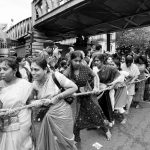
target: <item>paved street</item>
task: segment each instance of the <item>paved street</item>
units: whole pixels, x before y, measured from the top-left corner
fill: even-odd
[[[130,115],[128,116],[128,120],[126,124],[124,125],[116,124],[112,129],[112,139],[111,141],[107,141],[103,133],[104,132],[99,132],[95,130],[85,130],[81,131],[81,144],[78,144],[78,150],[97,150],[96,148],[92,146],[93,144],[97,142],[104,146],[99,150],[150,150],[150,105],[143,104],[145,105],[141,106],[143,107],[138,109],[132,108],[131,109]]]
[[[105,137],[101,131],[101,133],[95,130],[89,130],[91,131],[83,130],[81,133],[81,144],[78,145],[78,149],[81,150],[95,150],[97,149],[92,146],[96,141],[104,146],[100,149],[103,150],[150,150],[150,108],[148,105],[144,104],[141,108],[138,109],[132,108],[126,124],[124,125],[116,124],[111,131],[112,131],[112,139],[111,141],[107,141],[105,138]]]

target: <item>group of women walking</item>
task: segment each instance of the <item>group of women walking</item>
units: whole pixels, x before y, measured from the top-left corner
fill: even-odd
[[[0,138],[0,149],[3,150],[58,150],[76,150],[75,142],[81,142],[80,131],[83,129],[97,128],[97,131],[102,130],[105,135],[107,140],[111,140],[110,126],[114,125],[114,113],[116,109],[120,114],[124,114],[126,106],[127,112],[130,107],[134,93],[134,84],[127,86],[123,85],[125,80],[126,79],[133,82],[137,79],[140,73],[138,67],[133,64],[133,59],[131,55],[126,58],[126,63],[121,66],[123,71],[119,70],[119,65],[116,63],[112,66],[105,63],[106,58],[104,54],[95,55],[93,62],[94,66],[97,67],[97,71],[93,71],[94,69],[89,67],[83,63],[83,54],[79,51],[75,51],[70,54],[69,61],[69,65],[66,70],[62,74],[56,71],[52,71],[49,67],[47,59],[45,59],[44,55],[40,55],[32,60],[31,65],[31,72],[33,81],[31,83],[26,80],[21,78],[21,74],[19,72],[19,66],[15,57],[9,57],[0,59],[0,75],[1,79],[0,84],[0,112],[2,111],[20,107],[27,104],[38,105],[39,100],[43,101],[43,106],[38,108],[26,109],[13,113],[11,113],[7,116],[0,116],[1,127]],[[74,98],[77,105],[75,119],[73,116],[71,104],[67,99],[74,93],[79,93],[86,92],[89,91],[94,91],[95,95],[84,95]],[[44,114],[39,120],[36,112]],[[102,89],[106,89],[102,93],[98,92]],[[109,89],[105,88],[109,86]],[[127,93],[131,92],[131,94]]]

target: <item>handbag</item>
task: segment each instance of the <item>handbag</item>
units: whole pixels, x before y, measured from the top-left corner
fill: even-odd
[[[49,109],[51,105],[50,103],[49,105],[46,105],[48,106],[43,105],[39,107],[33,107],[32,110],[32,117],[33,121],[37,122],[41,122],[43,119],[45,115]],[[33,91],[34,99],[37,99],[38,91],[36,90]]]
[[[52,73],[52,78],[54,82],[60,90],[62,92],[66,90],[61,86],[56,77],[54,73]],[[74,98],[71,96],[65,98],[64,99],[67,103],[71,105],[73,102]]]

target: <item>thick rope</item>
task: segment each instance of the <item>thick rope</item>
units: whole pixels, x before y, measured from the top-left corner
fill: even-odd
[[[9,116],[9,115],[22,110],[25,109],[31,108],[34,107],[39,107],[45,104],[45,100],[47,105],[48,105],[47,99],[42,99],[40,100],[34,100],[33,99],[34,103],[27,105],[26,105],[19,107],[11,109],[12,108],[8,109],[0,109],[0,116]],[[101,97],[103,93],[107,90],[114,89],[110,87],[112,86],[108,87],[106,87],[106,88],[99,91],[98,93],[94,91],[87,92],[77,93],[73,94],[74,97],[86,95],[97,94],[99,93],[100,94],[99,96]],[[133,82],[131,82],[127,84],[122,86],[122,87],[127,86],[131,84],[133,84],[141,82],[147,80],[149,77],[150,79],[150,75],[149,74],[146,78],[139,80],[137,80]],[[55,97],[51,98],[53,99],[57,98]],[[49,102],[50,103],[51,103],[50,99]]]
[[[33,104],[26,105],[19,107],[11,109],[12,108],[8,109],[0,109],[0,116],[5,116],[15,113],[24,109],[28,109],[29,108],[42,106],[44,103],[44,101],[42,100],[36,100],[38,101],[35,100]]]

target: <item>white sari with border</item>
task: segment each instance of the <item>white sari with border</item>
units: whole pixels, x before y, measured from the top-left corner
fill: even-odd
[[[25,109],[16,113],[15,116],[14,116],[9,119],[10,123],[4,126],[3,132],[0,132],[0,150],[33,150],[34,148],[32,143],[31,134],[31,130],[30,132],[31,126],[31,110],[27,109]],[[27,81],[24,79],[18,79],[15,84],[6,87],[2,87],[1,91],[0,92],[0,99],[3,104],[3,108],[5,109],[9,108],[13,108],[25,105],[32,91],[32,84]],[[4,83],[3,82],[2,80],[0,84]]]

